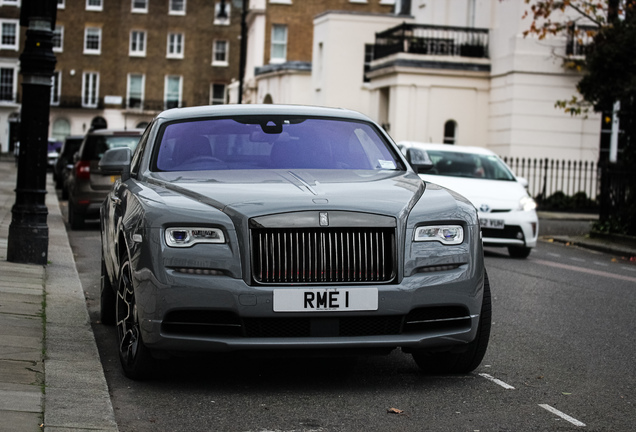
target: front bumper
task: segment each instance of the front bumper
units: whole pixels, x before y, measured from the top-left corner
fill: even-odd
[[[508,246],[535,247],[537,242],[539,226],[538,218],[535,211],[507,211],[509,212],[487,213],[478,212],[480,220],[485,219],[490,219],[503,220],[504,224],[504,229],[492,228],[482,228],[482,241],[485,246]]]
[[[417,274],[403,280],[402,284],[358,286],[362,288],[374,287],[378,289],[378,309],[373,311],[355,311],[273,312],[273,289],[281,286],[248,286],[243,280],[224,276],[181,274],[173,270],[165,271],[169,284],[159,284],[149,271],[136,272],[136,298],[143,339],[150,350],[173,352],[223,352],[243,350],[344,349],[350,350],[400,347],[415,350],[451,347],[471,342],[476,334],[483,293],[483,273],[469,275],[465,265],[453,270]],[[318,288],[314,286],[288,286],[284,289]],[[353,290],[357,286],[346,286]]]

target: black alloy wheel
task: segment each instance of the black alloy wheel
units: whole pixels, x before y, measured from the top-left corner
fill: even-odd
[[[148,348],[144,345],[141,334],[135,297],[130,261],[127,257],[121,266],[116,301],[116,320],[119,350],[119,355],[124,374],[129,378],[136,380],[141,380],[149,377],[152,373],[154,365],[154,361]]]

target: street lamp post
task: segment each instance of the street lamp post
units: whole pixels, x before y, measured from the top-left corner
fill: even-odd
[[[242,104],[244,80],[245,69],[246,65],[247,45],[247,25],[246,20],[249,0],[231,0],[234,7],[241,10],[241,20],[240,24],[241,28],[240,43],[239,79],[238,98],[238,104]],[[225,18],[229,17],[226,11],[226,0],[220,0],[219,17]]]
[[[246,66],[247,44],[247,25],[246,20],[249,0],[233,0],[237,3],[239,3],[242,9],[241,16],[241,32],[240,51],[239,74],[239,86],[238,103],[242,105],[243,91],[245,70]]]
[[[20,151],[18,161],[16,200],[12,210],[12,221],[9,227],[7,254],[7,260],[11,262],[38,264],[46,264],[48,257],[48,228],[46,220],[48,213],[45,203],[46,186],[48,130],[50,106],[51,81],[56,61],[52,48],[52,39],[57,9],[57,0],[32,0],[22,2],[20,21],[20,26],[27,26],[25,46],[20,58],[22,81],[22,99],[20,137]]]

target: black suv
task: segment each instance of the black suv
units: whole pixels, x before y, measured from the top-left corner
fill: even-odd
[[[118,176],[102,173],[98,166],[99,161],[106,150],[119,147],[127,147],[134,150],[140,139],[143,129],[116,130],[112,129],[100,129],[87,134],[74,158],[74,166],[69,175],[67,183],[68,189],[68,213],[69,223],[72,229],[79,229],[83,227],[86,219],[97,219],[99,215],[99,208]]]

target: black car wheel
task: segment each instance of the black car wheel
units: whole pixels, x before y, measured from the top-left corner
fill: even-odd
[[[479,366],[485,354],[488,345],[492,320],[491,299],[490,287],[487,273],[484,274],[484,289],[483,298],[476,338],[470,343],[462,353],[448,352],[413,352],[413,358],[422,371],[435,374],[449,373],[454,374],[463,374],[471,372]]]
[[[85,223],[85,219],[83,214],[78,211],[73,204],[69,200],[68,210],[68,214],[69,224],[72,230],[79,230],[83,228]]]
[[[508,249],[509,255],[513,258],[526,258],[530,255],[531,251],[531,248],[527,247],[519,246],[509,246]]]
[[[121,265],[116,301],[117,332],[118,336],[119,352],[120,361],[125,375],[129,378],[136,380],[148,378],[152,373],[154,365],[154,361],[149,350],[144,344],[141,335],[131,269],[130,263],[127,258]]]
[[[100,319],[103,325],[114,325],[116,322],[116,296],[113,287],[107,274],[105,264],[102,257],[101,264],[100,293]]]

